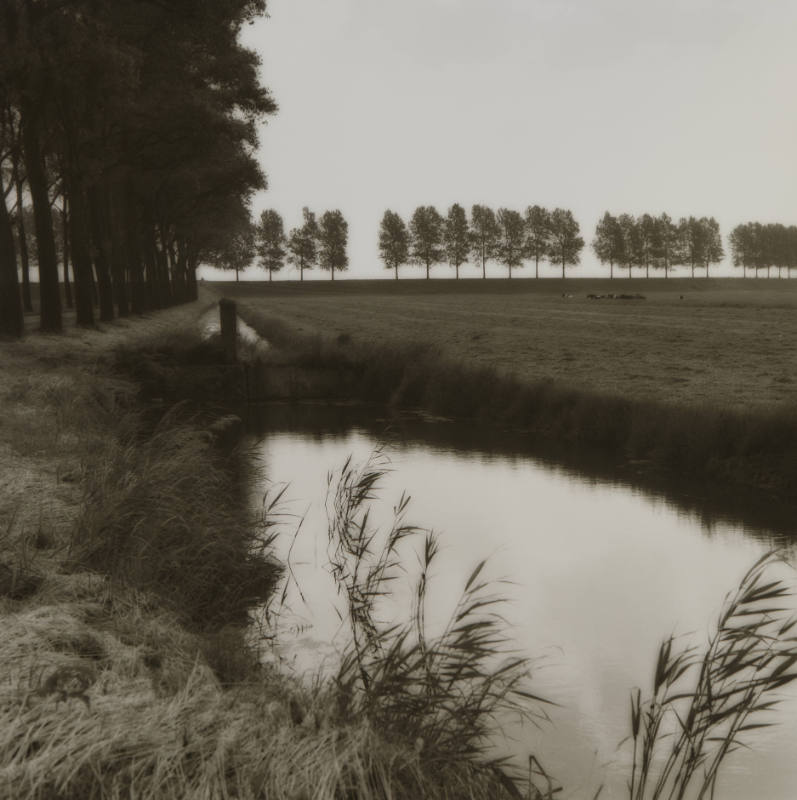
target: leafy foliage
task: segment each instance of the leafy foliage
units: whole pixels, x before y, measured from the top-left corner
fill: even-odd
[[[394,270],[396,279],[398,279],[398,268],[409,260],[409,233],[403,219],[395,212],[386,210],[381,223],[379,235],[379,251],[386,268]]]

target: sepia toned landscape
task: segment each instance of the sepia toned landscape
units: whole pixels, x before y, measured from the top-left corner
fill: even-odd
[[[616,0],[407,0],[401,4],[345,0],[0,0],[0,800],[793,800],[797,795],[797,197],[794,104],[796,6]]]

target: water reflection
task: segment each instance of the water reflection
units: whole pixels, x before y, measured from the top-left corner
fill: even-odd
[[[683,502],[677,508],[664,492],[632,490],[617,476],[588,474],[523,456],[515,436],[495,437],[451,423],[367,417],[361,409],[312,407],[298,410],[287,406],[270,408],[269,430],[257,433],[268,476],[291,483],[287,495],[295,500],[292,511],[307,518],[297,539],[285,539],[292,546],[291,563],[306,602],[293,593],[291,625],[299,632],[292,650],[300,669],[333,657],[340,625],[334,588],[326,569],[326,517],[324,503],[328,471],[340,466],[348,454],[365,461],[375,445],[377,433],[389,422],[388,449],[394,470],[383,481],[382,501],[374,507],[373,523],[385,527],[402,490],[412,495],[409,521],[433,528],[441,534],[442,551],[430,596],[430,608],[438,622],[446,617],[474,563],[489,556],[489,576],[513,581],[505,587],[512,601],[506,612],[520,650],[535,656],[534,690],[560,704],[549,727],[511,731],[515,739],[505,744],[522,756],[532,750],[566,786],[566,797],[591,798],[600,784],[607,784],[601,798],[625,797],[629,753],[615,748],[628,731],[629,689],[650,686],[658,642],[671,633],[688,634],[700,645],[724,598],[751,563],[780,536]],[[756,733],[756,748],[735,756],[717,797],[731,799],[754,797],[791,800],[797,787],[797,697],[791,694],[777,714],[778,725]],[[400,613],[409,598],[399,592],[394,613]]]
[[[521,432],[403,413],[386,416],[384,409],[368,409],[358,404],[294,403],[249,406],[248,428],[256,435],[282,431],[299,432],[318,441],[332,435],[345,436],[350,430],[358,430],[379,441],[387,441],[397,448],[419,444],[436,452],[470,454],[473,458],[514,463],[532,458],[549,469],[582,483],[620,485],[667,504],[675,511],[697,519],[707,534],[722,523],[739,523],[751,534],[771,546],[782,546],[797,541],[797,505],[794,498],[786,498],[757,489],[695,482],[657,472],[650,463],[609,460],[603,453],[587,448],[542,440]]]

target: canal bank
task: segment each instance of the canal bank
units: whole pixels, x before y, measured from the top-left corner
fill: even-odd
[[[497,797],[508,790],[504,775],[464,749],[440,759],[430,740],[419,748],[416,736],[373,727],[369,714],[343,702],[338,686],[313,686],[262,663],[256,627],[244,624],[241,612],[273,594],[277,570],[270,554],[271,523],[267,513],[254,514],[242,497],[252,483],[250,454],[219,445],[213,422],[230,410],[204,378],[205,393],[197,393],[178,363],[207,353],[194,326],[205,307],[199,303],[133,320],[119,320],[98,331],[72,330],[61,337],[32,335],[22,342],[0,344],[3,417],[0,427],[0,607],[4,628],[0,661],[5,677],[0,714],[0,796],[9,798],[76,797],[385,797]],[[221,373],[210,363],[188,365]]]

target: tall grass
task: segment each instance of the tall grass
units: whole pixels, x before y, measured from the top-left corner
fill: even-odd
[[[456,765],[475,785],[487,786],[487,797],[508,791],[520,798],[519,784],[513,781],[506,759],[493,754],[491,742],[501,717],[511,714],[533,722],[545,718],[542,707],[547,701],[528,691],[529,660],[514,653],[499,609],[505,601],[483,577],[484,561],[476,566],[465,582],[462,593],[441,633],[431,636],[427,622],[427,600],[430,572],[439,552],[435,536],[404,522],[409,499],[405,494],[395,508],[391,529],[382,533],[370,523],[370,502],[387,467],[378,451],[360,468],[348,459],[336,479],[330,476],[329,510],[329,549],[332,574],[344,601],[350,638],[334,680],[337,709],[342,718],[364,719],[387,739],[415,749],[427,775],[444,765]],[[420,541],[420,569],[412,591],[412,610],[401,620],[383,621],[383,603],[396,592],[395,582],[401,578],[408,557],[404,545],[411,540]]]
[[[248,511],[246,497],[248,455],[240,452],[226,454],[213,447],[211,435],[174,410],[163,417],[153,433],[142,440],[139,429],[133,435],[109,440],[101,451],[92,453],[90,463],[85,466],[85,501],[71,540],[72,563],[108,574],[111,579],[156,592],[166,605],[184,616],[190,625],[207,630],[246,620],[246,609],[267,601],[276,586],[280,569],[271,556],[272,536],[266,525],[257,525],[257,518]]]
[[[633,744],[633,761],[629,789],[629,800],[669,800],[714,797],[721,766],[729,755],[744,746],[747,733],[771,724],[764,715],[777,704],[777,690],[797,679],[797,636],[792,635],[797,619],[787,617],[789,590],[781,580],[767,578],[766,571],[779,556],[772,553],[764,555],[750,568],[735,591],[727,597],[704,654],[691,647],[678,648],[672,636],[661,644],[657,659],[652,696],[643,701],[638,690],[631,698],[631,737]]]

